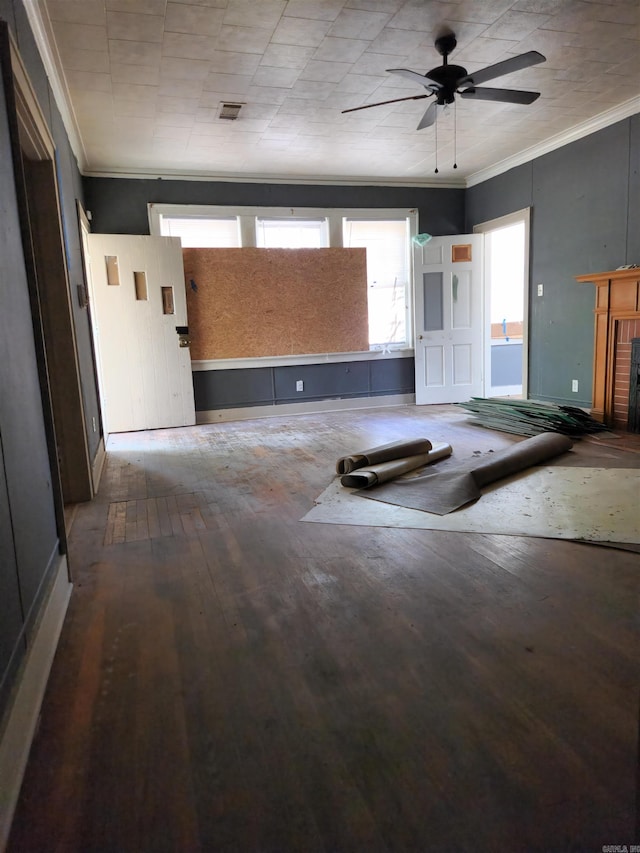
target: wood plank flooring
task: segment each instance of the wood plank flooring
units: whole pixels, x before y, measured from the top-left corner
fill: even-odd
[[[113,436],[98,498],[77,508],[69,543],[75,588],[46,695],[8,847],[10,853],[61,851],[137,853],[172,851],[482,851],[596,851],[637,841],[638,771],[640,554],[571,542],[520,537],[300,523],[301,519],[333,477],[335,460],[347,451],[419,435],[452,444],[457,458],[510,445],[515,438],[472,426],[463,412],[452,407],[402,408],[276,418]],[[627,467],[640,462],[615,444],[577,443],[585,464]]]

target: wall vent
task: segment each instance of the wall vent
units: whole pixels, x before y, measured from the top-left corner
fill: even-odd
[[[243,104],[239,103],[234,103],[222,102],[220,105],[218,119],[229,120],[233,120],[237,119]]]

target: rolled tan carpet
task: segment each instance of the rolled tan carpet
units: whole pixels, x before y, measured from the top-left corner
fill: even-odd
[[[343,475],[340,482],[344,486],[359,488],[368,488],[388,481],[423,466],[449,456],[452,452],[451,446],[445,443],[438,443],[427,452],[362,467]]]
[[[363,467],[415,455],[428,453],[432,448],[431,442],[425,438],[418,438],[409,440],[401,440],[354,453],[340,458],[335,465],[337,474],[342,475]]]
[[[474,460],[466,467],[444,472],[429,473],[405,480],[395,480],[362,492],[362,497],[441,515],[447,514],[481,497],[482,487],[567,452],[573,445],[571,440],[563,435],[546,432],[524,440],[502,452],[481,460]]]

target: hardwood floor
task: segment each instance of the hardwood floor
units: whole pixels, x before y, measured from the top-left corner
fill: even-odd
[[[336,458],[347,451],[418,435],[452,443],[457,457],[508,446],[515,438],[470,425],[464,413],[451,407],[405,408],[277,418],[113,436],[98,499],[78,507],[69,541],[75,586],[9,841],[9,852],[319,851],[588,851],[634,843],[637,829],[640,554],[574,542],[506,536],[300,523],[301,519],[333,477]],[[593,465],[640,465],[640,456],[587,440],[575,447]]]

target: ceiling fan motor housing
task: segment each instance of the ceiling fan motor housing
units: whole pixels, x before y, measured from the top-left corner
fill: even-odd
[[[435,90],[436,98],[436,102],[440,105],[449,104],[453,102],[459,81],[467,76],[467,72],[465,68],[461,66],[448,64],[431,69],[425,76],[427,79],[439,84],[439,88]]]

